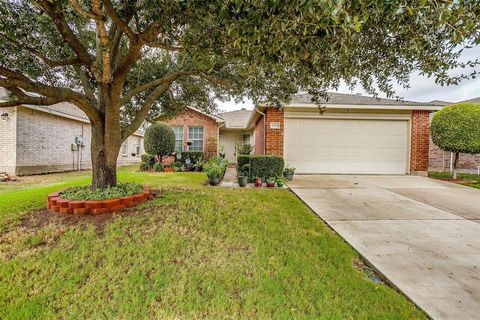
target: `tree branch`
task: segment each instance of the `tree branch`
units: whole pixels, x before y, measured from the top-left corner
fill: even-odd
[[[123,141],[135,132],[142,124],[151,108],[157,99],[169,89],[171,82],[167,82],[159,86],[149,95],[139,111],[137,113],[133,121],[126,127],[122,131],[121,137]]]
[[[60,1],[51,2],[48,0],[35,0],[36,3],[49,15],[56,27],[58,31],[62,37],[65,41],[75,53],[81,62],[90,70],[95,73],[95,70],[92,69],[93,60],[86,49],[78,39],[73,32],[64,18]]]
[[[110,0],[104,0],[104,6],[107,13],[110,17],[115,25],[119,27],[127,36],[130,40],[135,41],[137,40],[137,33],[136,35],[130,27],[129,27],[127,23],[123,21],[117,13],[112,4]]]
[[[163,78],[154,80],[139,86],[131,90],[124,95],[121,99],[120,105],[123,105],[131,100],[135,96],[147,90],[161,85],[167,82],[170,84],[181,76],[192,75],[196,73],[196,71],[181,71],[174,73]]]
[[[53,98],[43,97],[34,97],[27,95],[21,90],[16,87],[10,87],[6,88],[18,98],[16,100],[12,100],[3,102],[0,102],[0,108],[18,106],[23,104],[42,105],[52,105],[61,102],[61,100]]]

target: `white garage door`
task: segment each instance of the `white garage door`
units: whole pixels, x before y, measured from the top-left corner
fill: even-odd
[[[308,119],[286,118],[284,136],[284,155],[286,163],[296,168],[298,173],[329,173],[352,174],[403,174],[407,173],[408,141],[408,121],[400,120],[369,120],[319,119]]]

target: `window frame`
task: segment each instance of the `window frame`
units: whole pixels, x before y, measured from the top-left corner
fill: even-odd
[[[188,126],[188,140],[186,141],[190,142],[190,144],[188,149],[189,151],[193,151],[204,152],[205,135],[205,131],[204,126],[194,125],[192,126]],[[200,134],[201,131],[201,138],[201,139],[197,137],[198,138],[192,137],[191,139],[191,130],[194,129],[200,129],[202,130],[197,132],[192,132],[192,136],[195,136],[195,133]],[[194,146],[194,142],[199,142],[197,141],[201,141],[201,149],[198,149],[198,146]],[[191,148],[193,147],[194,149]]]
[[[175,134],[175,152],[183,152],[184,150],[184,140],[185,142],[184,126],[182,125],[172,125],[171,127]],[[181,139],[176,139],[178,138],[177,135],[176,128],[180,129],[178,133],[181,133]],[[177,150],[177,142],[178,142],[181,141],[180,146],[180,150]]]
[[[245,144],[251,144],[251,138],[252,134],[250,133],[242,133],[242,143]],[[245,136],[248,136],[248,142],[245,141]]]
[[[125,141],[124,142],[121,147],[121,154],[123,157],[127,157],[128,155],[128,144],[127,140]]]

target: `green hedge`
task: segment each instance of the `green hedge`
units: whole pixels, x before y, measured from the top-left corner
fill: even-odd
[[[241,172],[241,170],[245,164],[250,163],[250,177],[260,177],[263,179],[270,177],[275,177],[283,175],[284,165],[284,160],[281,156],[263,155],[239,155],[237,158],[237,172]]]
[[[250,155],[238,155],[237,158],[237,173],[243,172],[242,171],[245,164],[249,164],[250,162]]]
[[[185,161],[187,158],[191,160],[191,162],[190,164],[192,165],[200,161],[203,161],[204,156],[204,152],[198,151],[184,151],[186,152],[181,152],[181,158],[178,160],[183,164],[185,164]]]

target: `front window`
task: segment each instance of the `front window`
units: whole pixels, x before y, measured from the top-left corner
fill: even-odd
[[[135,147],[135,152],[136,156],[140,156],[141,152],[140,145],[137,144]]]
[[[182,152],[183,150],[183,139],[184,137],[183,126],[172,126],[172,128],[175,133],[175,151],[178,152]]]
[[[126,141],[122,144],[121,151],[122,156],[127,156],[128,154],[128,145]]]
[[[243,144],[250,144],[251,142],[251,134],[243,134],[242,136],[242,140]]]
[[[191,144],[190,143],[189,151],[203,151],[204,130],[204,128],[199,126],[193,126],[188,128],[189,129],[188,134],[188,140]]]

